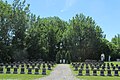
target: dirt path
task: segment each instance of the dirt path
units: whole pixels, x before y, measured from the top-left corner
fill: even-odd
[[[50,75],[42,78],[36,80],[80,80],[78,79],[73,75],[71,70],[68,64],[58,64],[54,70],[52,71]]]

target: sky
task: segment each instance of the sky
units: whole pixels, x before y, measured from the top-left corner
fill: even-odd
[[[30,11],[38,16],[39,15],[41,17],[50,17],[57,16],[63,20],[67,21],[73,17],[77,14],[83,13],[85,16],[89,16],[93,18],[97,24],[98,25],[101,27],[104,33],[105,35],[106,33],[106,37],[110,42],[111,40],[115,35],[120,34],[120,0],[26,0],[26,3],[30,4]],[[14,1],[12,0],[6,0],[10,3],[11,3]]]

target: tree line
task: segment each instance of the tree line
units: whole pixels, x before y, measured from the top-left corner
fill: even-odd
[[[60,59],[65,59],[69,61],[67,62],[74,61],[83,61],[87,59],[91,59],[100,60],[100,56],[103,52],[106,56],[106,60],[107,60],[109,55],[111,55],[111,60],[115,60],[120,57],[120,34],[116,35],[115,36],[110,43],[105,37],[105,35],[101,28],[95,22],[90,16],[86,16],[83,14],[76,14],[73,18],[68,21],[65,21],[56,16],[52,17],[41,18],[30,12],[29,8],[30,4],[25,5],[25,0],[22,2],[19,0],[14,0],[12,4],[10,4],[6,1],[0,0],[0,62],[11,62],[15,61],[32,60],[42,59],[46,61],[58,61],[58,63]]]

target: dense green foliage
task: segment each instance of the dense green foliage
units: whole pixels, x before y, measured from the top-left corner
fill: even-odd
[[[21,0],[14,0],[13,4],[8,4],[8,3],[1,0],[0,1],[0,61],[5,62],[22,61],[27,59],[31,60],[38,59],[42,59],[47,61],[49,60],[53,61],[57,60],[59,63],[59,59],[67,59],[68,63],[71,61],[83,61],[87,59],[93,59],[100,60],[100,56],[102,52],[106,55],[106,59],[107,61],[109,55],[113,56],[111,60],[115,60],[116,58],[120,58],[120,35],[116,36],[112,39],[112,43],[107,40],[106,40],[102,30],[95,22],[92,18],[92,17],[87,16],[87,17],[82,14],[77,14],[68,22],[62,20],[58,17],[54,17],[40,18],[41,17],[35,15],[30,12],[29,7],[31,5],[25,5],[25,1],[21,2],[19,1]]]
[[[112,53],[111,54],[112,57],[113,55],[112,60],[119,59],[120,57],[120,34],[117,35],[116,34],[114,38],[112,38],[112,42],[110,48]]]

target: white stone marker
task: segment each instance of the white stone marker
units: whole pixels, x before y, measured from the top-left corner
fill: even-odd
[[[104,61],[105,57],[105,55],[103,54],[101,54],[101,61]]]

